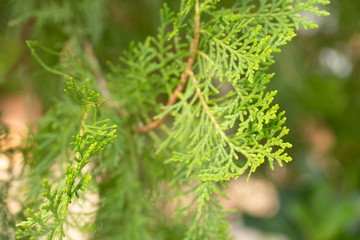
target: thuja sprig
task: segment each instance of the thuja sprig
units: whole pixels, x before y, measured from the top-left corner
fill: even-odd
[[[31,239],[38,239],[44,236],[49,240],[56,239],[61,239],[65,236],[64,229],[68,208],[75,196],[79,198],[80,191],[85,193],[91,177],[88,170],[83,173],[84,167],[90,162],[91,158],[103,150],[105,146],[112,142],[115,137],[116,126],[107,126],[108,120],[97,121],[96,114],[104,101],[99,99],[99,95],[92,90],[84,86],[77,87],[74,79],[68,80],[68,88],[64,91],[82,105],[84,112],[79,132],[74,138],[72,155],[71,159],[66,168],[64,180],[56,186],[52,186],[47,179],[43,179],[43,204],[38,212],[28,209],[28,219],[16,225],[22,229],[17,231],[17,238],[20,239],[28,237]],[[90,113],[94,115],[93,120],[89,120]]]
[[[179,14],[173,21],[173,28],[167,40],[176,39],[180,41],[183,34],[191,49],[185,59],[180,76],[175,87],[173,83],[163,83],[174,89],[166,105],[153,122],[138,128],[139,132],[150,132],[160,125],[169,114],[173,116],[171,131],[167,131],[168,137],[162,143],[157,151],[162,151],[171,147],[175,149],[171,160],[179,166],[173,181],[186,182],[196,185],[189,193],[193,195],[193,201],[185,209],[189,209],[192,204],[198,204],[197,212],[192,214],[193,220],[185,239],[226,239],[226,224],[217,224],[225,215],[214,196],[220,193],[217,185],[237,178],[248,170],[248,177],[262,164],[267,161],[271,169],[274,169],[274,161],[281,165],[292,160],[285,151],[292,145],[282,139],[289,131],[284,125],[285,120],[284,113],[279,111],[279,106],[272,104],[276,91],[266,92],[266,86],[274,75],[267,72],[269,67],[274,62],[272,54],[296,36],[295,31],[300,26],[313,28],[317,25],[301,16],[302,11],[309,12],[320,16],[329,14],[315,6],[319,4],[325,5],[330,2],[326,0],[280,0],[243,0],[235,1],[232,7],[225,9],[217,9],[216,0],[182,0]],[[141,67],[146,68],[154,64],[150,62]],[[134,76],[141,75],[129,70]],[[142,59],[141,53],[137,58]]]

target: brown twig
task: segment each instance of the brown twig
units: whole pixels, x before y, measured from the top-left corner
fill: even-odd
[[[180,78],[180,82],[168,100],[166,106],[172,106],[175,102],[178,96],[182,91],[189,77],[194,60],[196,56],[196,53],[198,45],[200,33],[200,18],[199,3],[200,2],[196,1],[195,6],[195,20],[194,18],[195,26],[195,31],[194,36],[190,50],[191,55],[189,57],[187,61],[187,65],[184,72],[183,73]],[[157,127],[163,122],[165,118],[169,113],[167,113],[161,118],[157,119],[151,123],[145,126],[141,127],[140,126],[137,130],[138,132],[143,133],[147,132]]]
[[[84,128],[83,130],[82,126],[85,125],[88,115],[88,110],[86,110],[83,117],[81,121],[81,128],[79,132],[80,135],[82,136],[84,133]]]

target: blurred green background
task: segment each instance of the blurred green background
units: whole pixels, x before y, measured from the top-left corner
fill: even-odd
[[[266,165],[257,175],[276,184],[280,199],[280,209],[273,217],[259,218],[246,213],[241,215],[245,225],[265,233],[280,233],[288,239],[313,239],[318,240],[345,239],[360,239],[360,15],[360,1],[356,0],[340,1],[332,0],[327,9],[332,15],[319,19],[311,15],[307,16],[318,24],[320,28],[313,30],[300,30],[296,39],[282,48],[282,52],[276,54],[276,62],[270,70],[276,73],[268,88],[279,90],[275,100],[286,113],[287,125],[290,130],[288,139],[294,146],[289,152],[294,161],[270,174]],[[59,50],[72,33],[88,35],[105,73],[109,68],[106,61],[116,61],[123,50],[127,48],[131,41],[142,41],[150,34],[155,34],[159,21],[159,11],[163,1],[159,0],[106,0],[91,4],[92,12],[87,16],[67,15],[67,9],[49,9],[49,6],[37,4],[40,1],[13,1],[1,0],[0,5],[0,101],[8,96],[16,94],[30,94],[39,97],[44,112],[53,96],[62,92],[63,84],[52,80],[53,76],[45,71],[30,55],[24,40],[34,39],[54,50]],[[35,11],[39,14],[44,14],[44,22],[34,22],[30,13]],[[167,1],[173,10],[178,8],[178,1]],[[43,59],[50,63],[55,60],[50,55],[43,55]],[[45,16],[50,10],[57,11],[56,18],[51,14]],[[81,1],[86,8],[87,1]],[[69,29],[69,22],[75,23]],[[232,1],[222,1],[226,4]]]

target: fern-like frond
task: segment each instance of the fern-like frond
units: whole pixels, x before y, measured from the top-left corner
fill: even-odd
[[[77,87],[74,80],[72,78],[68,83],[67,93],[79,102],[83,108],[84,113],[79,134],[75,135],[73,145],[74,145],[72,157],[65,171],[65,179],[54,187],[49,183],[47,179],[44,179],[43,184],[44,191],[42,195],[44,197],[43,204],[38,212],[28,209],[28,217],[26,221],[21,222],[17,226],[23,228],[17,231],[17,237],[20,238],[30,237],[32,239],[38,239],[43,236],[46,236],[46,239],[62,239],[65,235],[63,228],[66,219],[68,208],[75,196],[79,199],[79,191],[85,192],[88,184],[91,178],[89,171],[83,172],[84,167],[89,163],[91,158],[99,152],[115,138],[116,126],[107,126],[105,121],[97,121],[96,117],[98,110],[104,101],[99,101],[99,95],[92,90],[85,87]],[[88,118],[92,115],[93,119],[89,122]]]
[[[263,27],[263,35],[274,35],[280,36],[280,34],[285,34],[294,30],[292,29],[298,30],[301,25],[304,29],[311,28],[315,28],[318,26],[311,21],[308,21],[307,18],[302,16],[303,13],[312,13],[318,16],[326,16],[329,14],[327,11],[319,9],[319,5],[327,5],[331,2],[327,0],[311,0],[307,1],[297,0],[286,0],[282,1],[272,0],[261,0],[257,1],[251,0],[247,0],[243,1],[237,1],[232,10],[244,18],[253,19],[252,26],[261,24]],[[258,3],[258,8],[256,3]]]
[[[238,1],[233,8],[217,10],[213,7],[209,7],[203,2],[202,8],[196,8],[198,0],[193,8],[193,20],[188,23],[191,36],[196,36],[196,25],[200,23],[200,38],[195,60],[190,69],[186,69],[189,75],[188,84],[178,102],[169,108],[174,119],[171,132],[160,147],[160,151],[172,145],[176,142],[183,147],[176,151],[171,160],[177,163],[181,173],[186,175],[190,179],[196,179],[198,187],[194,188],[194,203],[197,202],[199,211],[195,216],[198,227],[191,228],[188,233],[188,239],[227,239],[226,235],[219,236],[212,234],[206,237],[202,235],[201,223],[208,221],[216,225],[211,219],[200,217],[209,215],[221,218],[222,212],[213,212],[214,203],[209,200],[216,193],[203,186],[214,186],[219,182],[223,183],[239,176],[248,170],[248,177],[262,164],[267,161],[271,169],[274,169],[274,161],[281,165],[292,160],[285,151],[292,145],[282,139],[289,131],[283,125],[285,121],[284,113],[279,111],[279,106],[271,104],[277,91],[266,92],[266,85],[274,75],[267,73],[268,68],[273,62],[271,53],[279,51],[279,47],[285,44],[295,36],[294,32],[299,24],[304,27],[315,27],[314,23],[308,22],[297,13],[304,11],[312,12],[321,15],[326,15],[326,11],[321,11],[314,5],[319,3],[327,5],[328,1],[296,1],[293,5],[292,1],[273,1],[261,0],[256,8],[255,1]],[[206,23],[198,22],[197,18],[206,19]],[[222,232],[220,225],[215,232]]]

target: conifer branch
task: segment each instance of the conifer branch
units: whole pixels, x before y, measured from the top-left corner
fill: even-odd
[[[64,227],[68,211],[68,207],[72,202],[75,197],[79,198],[80,191],[85,193],[91,177],[88,170],[82,174],[82,171],[94,156],[103,150],[105,146],[113,142],[116,130],[116,125],[112,126],[107,126],[108,119],[100,121],[96,121],[96,115],[104,100],[99,100],[99,95],[92,90],[85,87],[76,87],[74,78],[68,81],[68,87],[65,92],[79,102],[80,102],[84,110],[84,114],[81,123],[79,133],[74,137],[74,142],[70,143],[75,146],[72,151],[74,154],[67,166],[64,179],[60,183],[55,186],[49,183],[47,179],[43,179],[43,184],[44,192],[42,193],[43,199],[43,204],[38,211],[28,209],[28,216],[27,220],[15,225],[20,228],[17,232],[17,238],[23,238],[38,239],[44,236],[49,240],[65,238]],[[94,119],[92,123],[87,123],[88,116],[91,111],[94,115]]]
[[[196,0],[195,5],[195,18],[194,16],[195,30],[194,37],[192,43],[192,45],[190,51],[190,55],[187,61],[187,65],[184,72],[183,73],[180,78],[180,82],[179,84],[173,92],[168,101],[166,105],[168,107],[172,106],[175,102],[178,96],[182,91],[189,77],[193,63],[197,54],[196,54],[199,41],[200,33],[200,13],[199,4],[198,0]],[[137,130],[138,132],[143,133],[147,132],[157,127],[163,122],[165,118],[169,113],[167,113],[162,117],[145,126],[141,127],[140,126]]]

